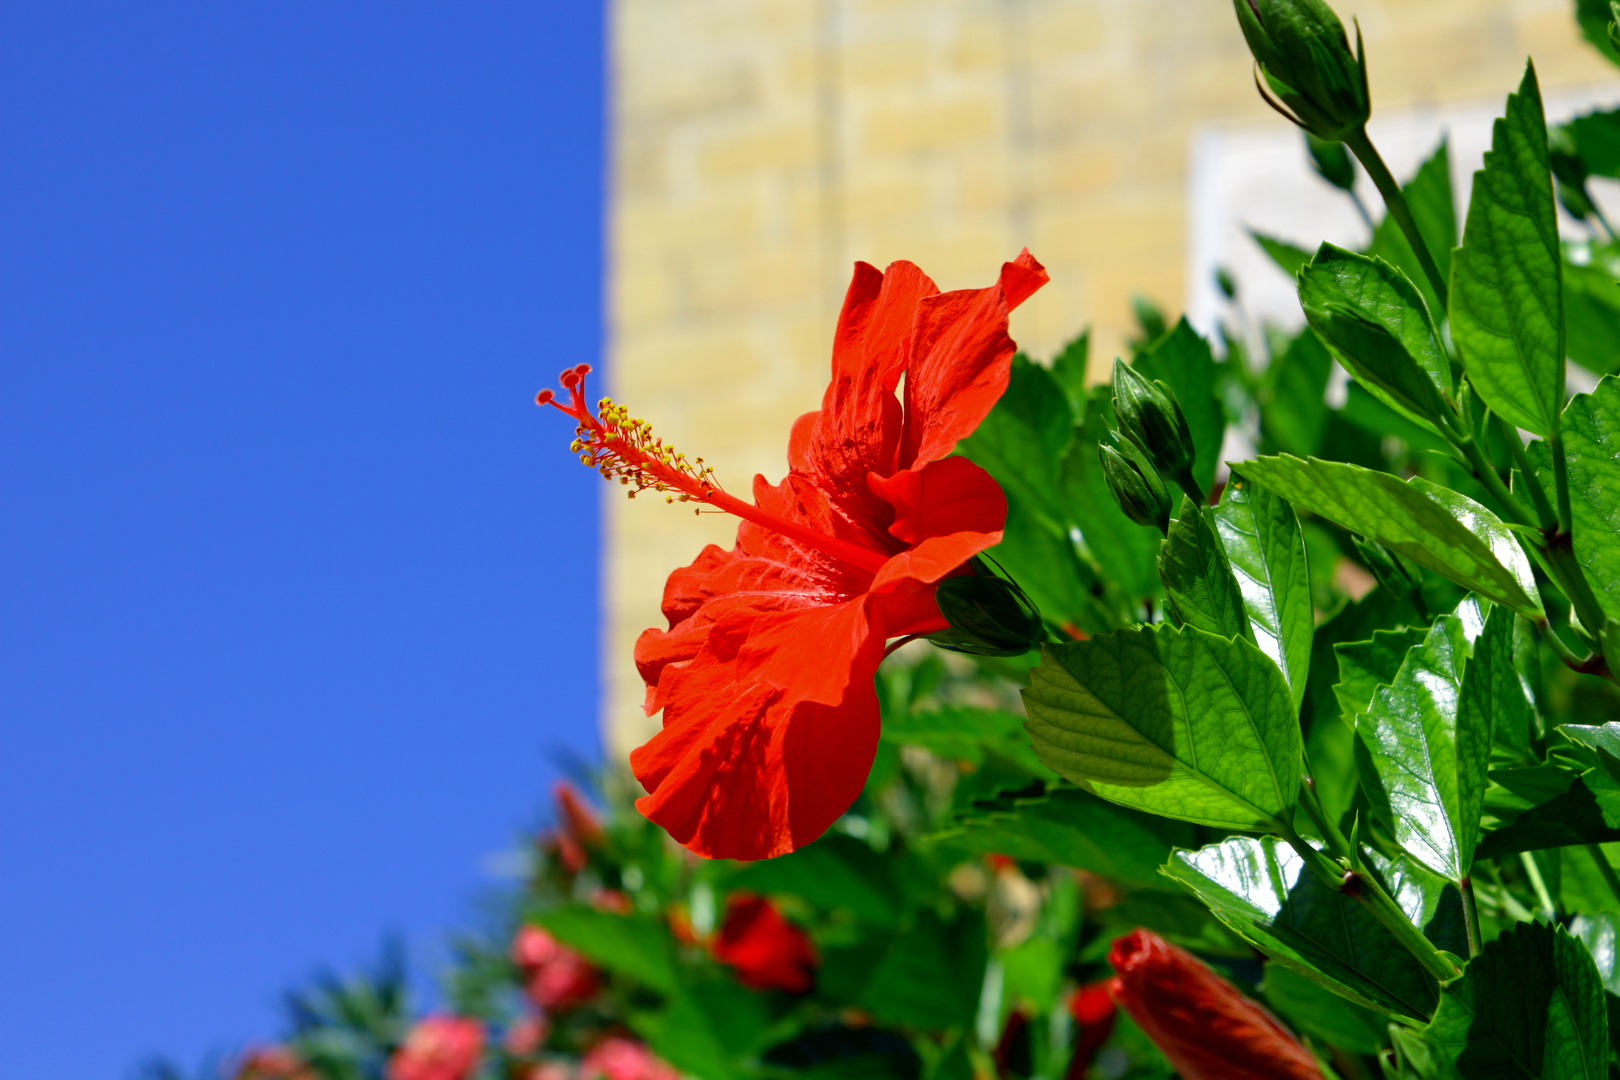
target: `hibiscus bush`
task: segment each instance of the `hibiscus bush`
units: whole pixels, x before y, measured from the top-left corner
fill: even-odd
[[[1256,238],[1298,283],[1304,326],[1251,330],[1236,282],[1221,276],[1230,309],[1212,340],[1140,303],[1138,336],[1099,383],[1084,334],[1053,358],[1017,354],[1007,317],[1047,279],[1027,250],[984,288],[942,293],[916,265],[857,266],[835,333],[829,388],[786,435],[788,475],[738,494],[613,401],[589,402],[584,364],[538,398],[568,416],[580,459],[629,491],[740,518],[733,548],[708,547],[667,581],[663,627],[643,634],[634,656],[663,731],[598,782],[598,809],[566,784],[521,888],[485,932],[463,938],[434,1013],[413,1013],[398,965],[294,993],[283,1037],[232,1062],[238,1080],[619,1080],[797,1078],[1289,1078],[1608,1077],[1620,1058],[1620,874],[1620,247],[1589,186],[1620,171],[1620,112],[1595,112],[1548,130],[1533,64],[1507,98],[1460,224],[1445,143],[1402,185],[1366,133],[1371,104],[1361,47],[1320,0],[1235,0],[1262,96],[1303,131],[1320,175],[1352,197],[1358,162],[1383,198],[1361,251]],[[1577,11],[1592,42],[1620,62],[1608,11],[1582,0]]]

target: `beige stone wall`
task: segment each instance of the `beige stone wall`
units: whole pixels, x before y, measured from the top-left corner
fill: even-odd
[[[1013,335],[1036,355],[1045,355],[1089,323],[1096,329],[1094,359],[1111,357],[1129,328],[1129,296],[1140,290],[1176,312],[1184,297],[1189,136],[1203,123],[1271,117],[1254,92],[1250,60],[1228,0],[613,0],[611,17],[612,119],[608,367],[611,394],[689,455],[703,454],[731,490],[746,490],[753,472],[780,478],[791,419],[819,404],[833,322],[852,261],[915,260],[946,289],[989,284],[1001,263],[1026,245],[1050,268],[1052,283],[1014,316]],[[1570,0],[1339,0],[1341,16],[1359,15],[1368,51],[1375,104],[1392,105],[1503,95],[1517,84],[1525,54],[1533,54],[1547,86],[1612,78],[1613,69],[1577,37]],[[657,727],[644,715],[630,648],[641,629],[657,624],[663,578],[710,541],[729,546],[734,523],[607,490],[604,691],[609,753],[621,757]]]

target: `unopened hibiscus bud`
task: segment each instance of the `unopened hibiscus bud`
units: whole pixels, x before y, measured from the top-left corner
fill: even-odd
[[[950,629],[928,635],[930,641],[944,648],[978,655],[1001,656],[1019,656],[1036,646],[1045,636],[1039,609],[1015,583],[983,571],[949,577],[939,583],[935,596],[941,613],[950,624]]]
[[[1312,166],[1315,172],[1331,185],[1345,192],[1353,192],[1356,176],[1354,162],[1348,150],[1343,143],[1323,140],[1306,131],[1304,135]]]
[[[1135,445],[1129,439],[1120,439],[1117,446],[1099,443],[1099,454],[1105,478],[1112,493],[1126,516],[1139,525],[1152,526],[1167,535],[1172,511],[1172,499],[1159,473]]]
[[[477,1068],[484,1048],[484,1029],[477,1020],[448,1016],[432,1016],[421,1021],[410,1030],[403,1043],[388,1062],[387,1080],[468,1080]]]
[[[1117,358],[1114,364],[1112,383],[1114,409],[1119,430],[1135,444],[1161,476],[1169,478],[1184,488],[1192,488],[1191,469],[1194,458],[1194,448],[1188,424],[1174,396],[1162,382],[1151,381]]]
[[[513,962],[522,972],[529,997],[534,1004],[550,1013],[566,1011],[593,999],[600,989],[600,976],[596,969],[580,955],[557,942],[549,933],[539,927],[524,925],[514,939],[511,954]]]
[[[774,989],[796,994],[808,992],[813,985],[818,956],[815,946],[803,930],[783,917],[778,909],[766,898],[739,892],[728,897],[726,913],[719,932],[710,948],[715,959],[733,968],[739,981],[754,989],[767,990]]]
[[[1370,114],[1370,98],[1359,30],[1356,53],[1352,53],[1342,23],[1324,0],[1233,0],[1240,27],[1271,90],[1303,128],[1322,139],[1339,143],[1364,126]]]
[[[1315,1058],[1267,1011],[1186,951],[1141,928],[1114,941],[1109,959],[1117,974],[1109,983],[1110,994],[1157,1046],[1184,1080],[1324,1080]]]

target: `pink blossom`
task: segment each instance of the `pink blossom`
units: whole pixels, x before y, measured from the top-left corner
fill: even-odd
[[[679,1080],[679,1075],[675,1069],[657,1057],[643,1044],[627,1038],[612,1036],[599,1043],[589,1051],[581,1062],[577,1080]]]

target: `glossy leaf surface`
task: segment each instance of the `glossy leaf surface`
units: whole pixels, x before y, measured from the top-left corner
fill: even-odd
[[[1491,150],[1486,154],[1484,168],[1476,173],[1462,246],[1454,257],[1451,279],[1451,331],[1469,378],[1488,407],[1517,426],[1544,436],[1555,430],[1562,405],[1565,357],[1561,291],[1562,262],[1551,181],[1547,131],[1534,66],[1530,65],[1518,91],[1508,97],[1505,115],[1496,121]]]
[[[1414,1019],[1427,1017],[1437,1001],[1438,985],[1415,965],[1389,932],[1357,903],[1323,884],[1306,867],[1297,852],[1275,837],[1235,837],[1197,851],[1177,851],[1164,871],[1206,903],[1221,920],[1275,961],[1353,1001],[1389,1014]]]
[[[1192,628],[1160,624],[1079,642],[1045,647],[1024,696],[1032,739],[1038,756],[1062,776],[1115,802],[1182,820],[1235,829],[1275,831],[1291,819],[1301,778],[1301,738],[1289,687],[1275,664],[1246,639],[1229,640]]]
[[[1513,534],[1489,511],[1466,497],[1418,478],[1408,481],[1350,464],[1278,455],[1256,459],[1235,466],[1242,474],[1276,494],[1351,531],[1362,534],[1490,600],[1539,619],[1540,607],[1530,563]]]
[[[1229,480],[1212,515],[1240,593],[1253,641],[1279,666],[1289,684],[1297,709],[1303,698],[1308,677],[1315,622],[1306,550],[1296,514],[1286,501],[1234,474]]]

